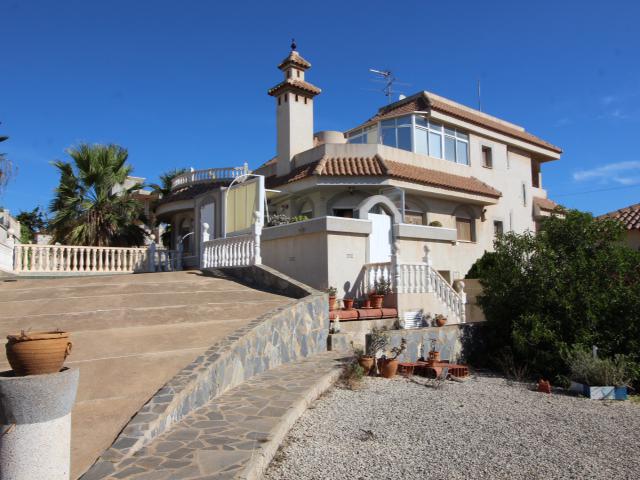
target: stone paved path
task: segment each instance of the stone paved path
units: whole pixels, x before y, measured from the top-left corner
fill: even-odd
[[[109,447],[122,428],[156,391],[209,347],[266,312],[294,301],[289,298],[252,289],[231,280],[206,276],[196,271],[46,279],[29,279],[21,278],[0,282],[0,339],[24,329],[49,330],[59,328],[72,332],[73,351],[66,364],[80,369],[80,382],[77,402],[72,413],[72,479],[86,471],[100,454]],[[9,369],[8,363],[2,361],[0,369]]]
[[[109,479],[152,480],[167,480],[171,479],[192,480],[246,478],[259,478],[278,448],[282,440],[293,424],[309,405],[339,377],[342,363],[340,354],[328,352],[297,362],[283,365],[259,375],[222,395],[203,407],[193,412],[148,446],[137,452],[131,457],[121,461],[110,474],[87,474],[81,480]]]

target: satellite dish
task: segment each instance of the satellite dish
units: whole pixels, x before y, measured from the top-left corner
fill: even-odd
[[[402,100],[406,98],[406,95],[402,94],[400,94],[398,98],[398,100]]]

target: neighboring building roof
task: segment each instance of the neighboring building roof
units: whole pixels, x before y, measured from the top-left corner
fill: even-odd
[[[313,96],[321,93],[321,89],[308,82],[299,79],[293,78],[288,78],[272,88],[268,90],[268,94],[272,96],[276,96],[286,90],[298,91],[304,94],[310,94]]]
[[[292,50],[288,56],[278,65],[278,68],[282,70],[283,69],[290,64],[293,64],[305,70],[311,67],[311,64],[299,54],[296,50]]]
[[[315,162],[310,163],[297,168],[288,175],[280,177],[272,176],[266,179],[267,187],[271,188],[296,182],[312,176],[370,176],[395,178],[421,184],[493,197],[501,197],[501,192],[474,177],[466,177],[383,159],[380,155],[376,155],[372,157],[325,157]]]
[[[534,135],[515,125],[495,119],[483,113],[452,101],[444,99],[428,92],[420,92],[390,105],[380,108],[377,114],[362,125],[355,128],[360,128],[387,118],[391,118],[418,111],[427,111],[434,110],[457,118],[479,126],[523,140],[535,145],[543,147],[558,153],[562,153],[562,149]]]
[[[157,204],[160,205],[167,203],[192,199],[202,194],[229,184],[231,181],[216,181],[218,182],[204,183],[200,183],[186,186],[177,190],[173,191],[169,194],[164,196]]]
[[[552,211],[559,206],[557,203],[547,198],[539,197],[534,197],[533,200],[534,204],[538,206],[540,210],[547,211]]]
[[[638,203],[600,216],[599,218],[612,218],[618,220],[623,223],[624,227],[628,230],[640,230],[640,203]]]

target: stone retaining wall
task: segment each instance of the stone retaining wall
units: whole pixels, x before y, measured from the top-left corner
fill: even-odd
[[[214,275],[227,275],[254,287],[274,291],[298,299],[291,304],[276,308],[251,322],[211,347],[202,355],[180,372],[152,397],[132,419],[113,444],[82,478],[86,480],[105,477],[113,471],[113,465],[136,452],[190,412],[202,406],[217,396],[256,375],[281,364],[326,351],[329,320],[328,302],[326,295],[264,266],[253,266],[204,273]]]
[[[399,361],[414,361],[422,356],[426,356],[431,347],[431,340],[436,339],[436,350],[440,352],[441,359],[453,362],[462,362],[467,361],[470,354],[474,336],[481,327],[482,323],[467,323],[463,324],[446,325],[442,327],[430,327],[413,329],[391,330],[386,331],[390,338],[389,349],[400,345],[402,338],[406,339],[407,347],[404,353],[399,356]],[[370,333],[366,337],[367,346],[370,340]]]

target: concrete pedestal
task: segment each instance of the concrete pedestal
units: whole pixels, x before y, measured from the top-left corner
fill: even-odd
[[[65,369],[58,373],[52,374],[17,377],[11,372],[0,373],[0,480],[69,480],[70,469],[71,411],[76,398],[79,376],[78,369]]]

